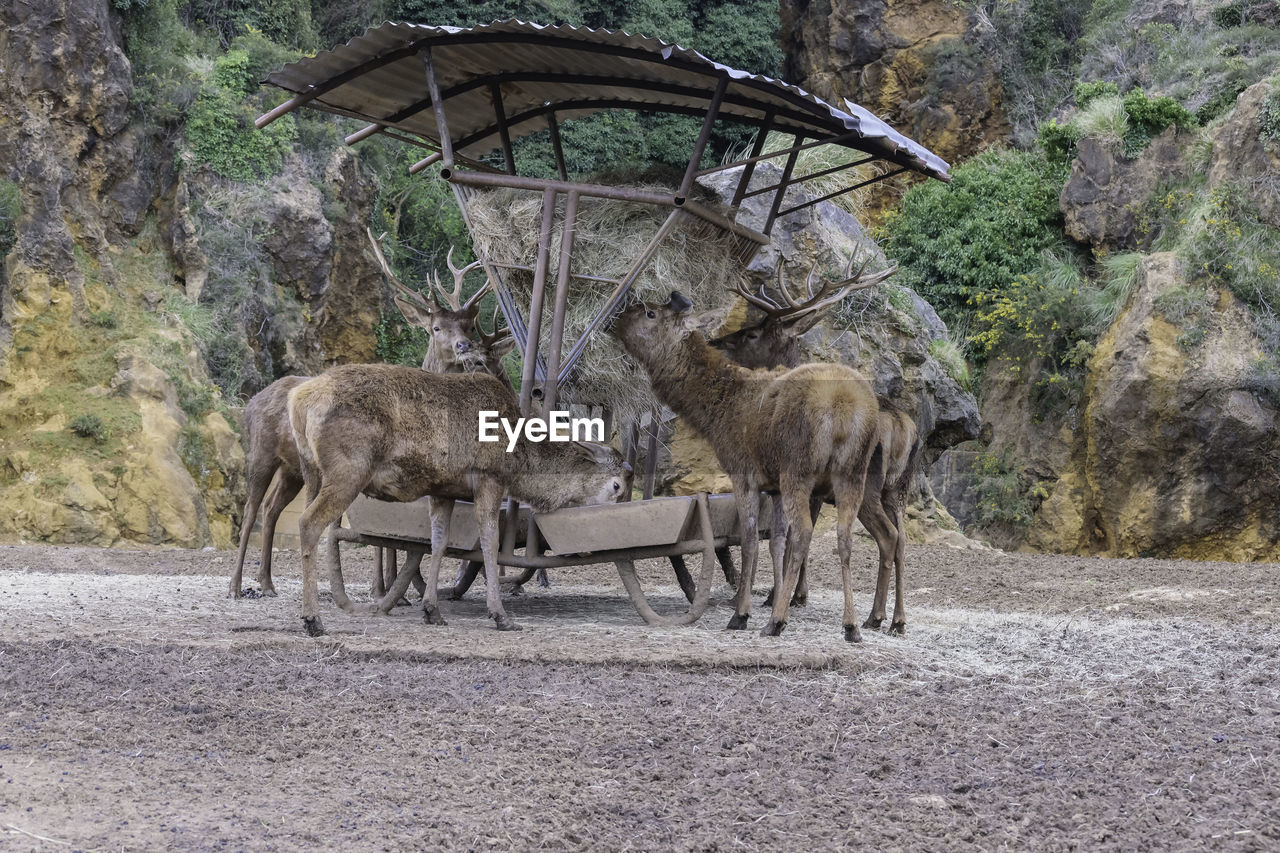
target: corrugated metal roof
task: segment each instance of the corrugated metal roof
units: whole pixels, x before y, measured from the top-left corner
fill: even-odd
[[[266,81],[296,95],[316,95],[309,105],[326,111],[400,129],[438,145],[437,131],[420,50],[430,47],[455,151],[474,158],[500,146],[493,91],[496,85],[512,139],[546,128],[545,115],[554,110],[558,119],[576,118],[613,107],[705,115],[720,79],[730,79],[719,117],[759,126],[773,112],[773,129],[821,138],[850,135],[842,144],[947,181],[948,163],[896,131],[864,109],[846,100],[841,110],[786,82],[729,68],[694,52],[657,39],[620,32],[508,20],[466,29],[388,22],[334,49],[288,65],[268,76]]]

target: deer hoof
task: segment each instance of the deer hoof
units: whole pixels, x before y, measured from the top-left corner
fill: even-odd
[[[905,635],[906,624],[904,620],[903,622],[893,622],[890,627],[889,632],[892,635],[897,635],[901,636]]]
[[[459,601],[463,600],[466,591],[455,587],[449,594],[449,600],[454,601]]]
[[[775,590],[771,588],[768,594],[763,600],[761,604],[762,607],[771,607],[773,603],[775,592]]]
[[[423,607],[423,620],[425,624],[445,626],[447,623],[440,612],[439,608],[427,605]]]
[[[518,631],[523,630],[522,626],[518,624],[507,615],[494,616],[496,629],[500,631]]]
[[[731,618],[725,630],[746,630],[749,614],[739,614],[735,613]]]
[[[303,617],[304,628],[307,634],[312,637],[320,637],[325,635],[325,631],[319,616],[313,617]]]
[[[878,630],[881,626],[883,621],[883,617],[878,618],[870,614],[861,627],[871,630]]]
[[[779,622],[770,619],[760,631],[760,636],[770,637],[779,636],[784,630],[787,624],[785,621]]]
[[[851,643],[862,643],[862,637],[858,627],[855,625],[844,625],[844,641]]]
[[[276,590],[272,585],[268,584],[262,586],[260,593],[261,597],[271,597],[273,598],[279,596]]]
[[[508,595],[512,597],[521,597],[525,595],[524,589],[522,584],[514,584],[507,592]]]
[[[791,606],[800,607],[807,606],[808,600],[807,592],[805,593],[796,593],[791,600]]]

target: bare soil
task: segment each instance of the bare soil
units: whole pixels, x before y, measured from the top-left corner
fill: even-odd
[[[498,633],[486,618],[479,584],[462,602],[443,601],[446,627],[425,626],[414,606],[385,617],[342,614],[322,596],[328,637],[310,640],[300,630],[297,554],[277,554],[278,599],[225,598],[233,553],[0,546],[0,848],[5,850],[594,849],[699,850],[1277,849],[1280,845],[1280,565],[1098,560],[918,546],[908,548],[908,634],[902,638],[869,631],[858,647],[842,643],[834,541],[829,534],[814,540],[815,590],[780,639],[727,631],[729,589],[718,584],[710,613],[693,629],[650,629],[639,622],[610,566],[553,571],[553,587],[505,600],[524,632]],[[683,609],[667,566],[642,565],[658,609]],[[348,590],[367,593],[370,549],[345,549]],[[873,548],[858,550],[861,616],[871,602]]]

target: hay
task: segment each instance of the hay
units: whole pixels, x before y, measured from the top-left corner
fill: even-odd
[[[733,235],[686,214],[661,246],[631,290],[634,298],[665,302],[672,290],[679,289],[701,310],[724,307],[733,301],[733,292],[745,273],[733,256],[739,244]],[[670,212],[652,205],[583,197],[579,202],[572,265],[572,272],[615,279],[624,277]],[[472,192],[466,204],[476,254],[498,263],[535,266],[541,218],[541,194],[528,191],[496,189]],[[596,333],[559,396],[562,403],[609,406],[616,412],[621,423],[656,406],[646,375],[610,335]],[[566,319],[563,352],[565,357],[614,289],[614,284],[572,278]],[[497,269],[523,309],[527,309],[532,289],[531,272]],[[559,196],[550,252],[549,286],[557,276],[565,198]],[[539,345],[544,356],[548,351],[554,288],[547,287]]]

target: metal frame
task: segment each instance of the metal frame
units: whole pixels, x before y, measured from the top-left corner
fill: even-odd
[[[706,62],[696,54],[646,49],[639,44],[597,43],[550,30],[535,33],[497,31],[432,31],[429,36],[388,49],[313,85],[258,119],[258,128],[308,103],[336,114],[371,119],[323,100],[326,93],[369,72],[416,55],[421,61],[426,95],[345,137],[351,146],[380,133],[432,152],[409,168],[414,175],[438,166],[438,176],[451,184],[465,219],[469,194],[491,187],[541,193],[541,216],[538,247],[533,267],[481,260],[523,358],[519,405],[523,415],[551,411],[593,336],[608,322],[672,231],[692,218],[709,224],[737,239],[736,258],[745,265],[769,240],[776,219],[911,168],[928,169],[945,179],[928,152],[890,132],[891,147],[876,135],[863,149],[853,143],[866,138],[859,129],[832,134],[832,122],[815,110],[815,100],[802,91]],[[559,131],[559,117],[572,112],[620,108],[699,116],[702,122],[678,187],[665,192],[570,181]],[[684,625],[705,611],[714,550],[738,543],[729,536],[714,537],[706,494],[697,498],[701,537],[664,545],[598,551],[579,555],[548,555],[530,516],[523,554],[518,554],[517,522],[503,525],[498,557],[501,565],[530,570],[616,561],[624,584],[641,614],[650,624],[674,624],[654,614],[639,591],[631,561],[666,556],[678,564],[684,554],[704,553],[703,580]],[[544,48],[603,54],[628,62],[660,63],[689,73],[680,83],[647,78],[623,62],[597,73],[513,71],[477,75],[442,89],[433,51],[449,45],[536,44]],[[578,206],[583,197],[652,205],[668,212],[651,239],[620,280],[572,270]],[[689,198],[696,179],[739,166],[743,171],[732,198],[735,209],[747,198],[772,193],[765,225],[759,232]],[[512,138],[538,120],[545,121],[553,149],[558,181],[518,175]],[[574,279],[613,282],[614,290],[566,354],[564,348],[565,316]],[[848,188],[784,209],[784,197],[792,186],[876,161],[899,166]],[[759,130],[749,155],[737,162],[701,169],[701,161],[718,120],[748,124]],[[597,95],[543,102],[508,115],[503,86],[538,83],[590,87]],[[794,173],[799,153],[829,143],[858,149],[868,156],[797,178]],[[471,130],[456,140],[449,129],[448,99],[486,89],[492,108],[492,124],[475,111],[475,97],[466,100]],[[642,487],[645,500],[655,491],[660,414],[654,411],[646,436],[648,450]],[[553,239],[557,226],[561,235],[545,354],[539,350]],[[501,273],[512,268],[533,273],[527,320]],[[411,542],[337,527],[334,539],[403,550]],[[785,158],[780,181],[763,187],[750,188],[757,163]],[[459,153],[495,137],[503,170]],[[793,146],[764,153],[765,137],[774,130],[793,134]],[[637,422],[625,426],[628,461],[634,464],[641,436]],[[420,122],[405,124],[428,109],[434,119],[434,140]],[[449,549],[449,554],[473,562],[483,560],[479,549]],[[519,505],[509,498],[505,517],[518,520]],[[429,544],[413,542],[408,550],[429,551]],[[556,217],[560,196],[564,196],[563,217]],[[715,81],[711,90],[696,83]]]

